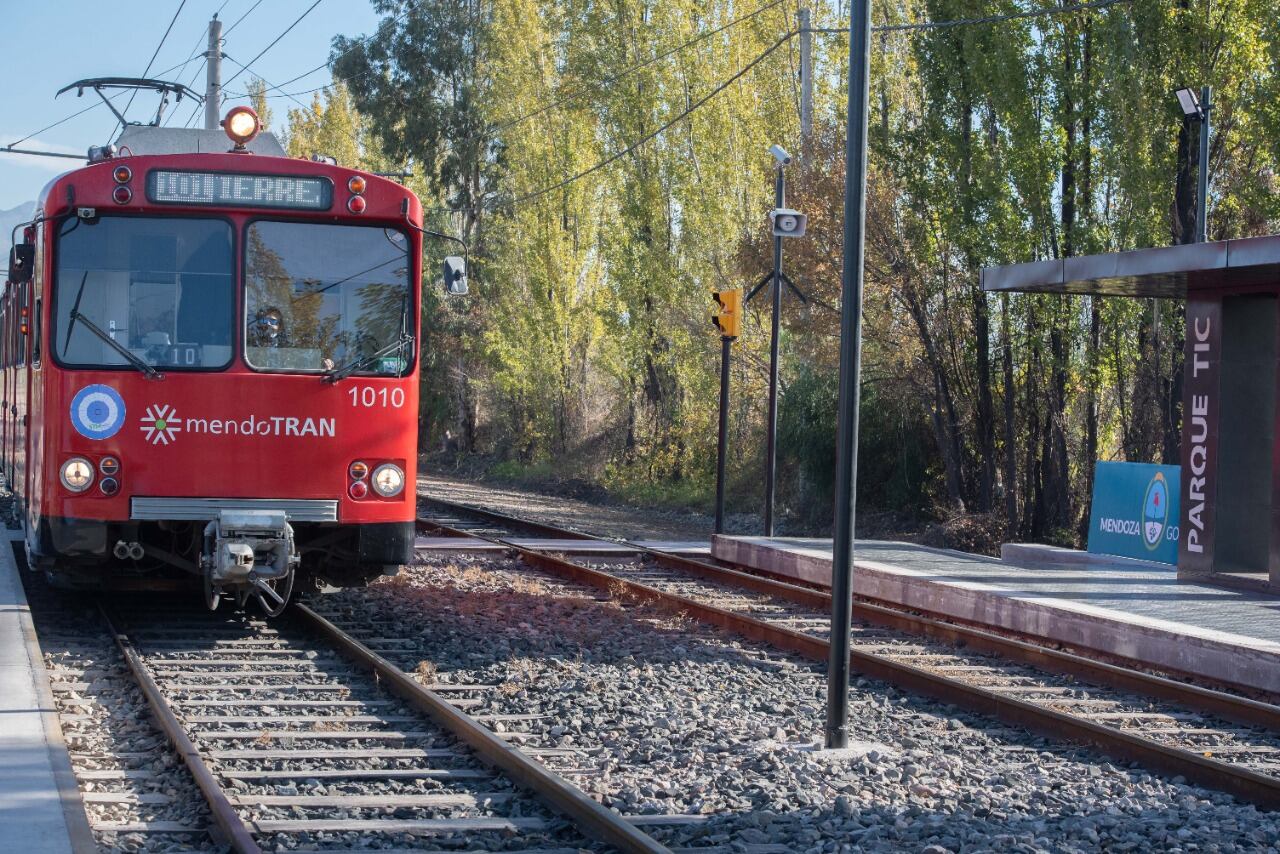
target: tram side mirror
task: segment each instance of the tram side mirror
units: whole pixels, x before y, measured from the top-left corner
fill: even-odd
[[[468,287],[465,258],[458,256],[448,256],[444,259],[443,268],[444,281],[446,291],[449,295],[458,296],[468,295]]]
[[[14,283],[25,283],[31,281],[33,273],[35,254],[35,246],[31,243],[20,243],[13,246],[10,253],[8,279]]]

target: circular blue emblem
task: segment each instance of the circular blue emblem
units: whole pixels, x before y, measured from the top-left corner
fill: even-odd
[[[95,440],[103,440],[115,435],[124,424],[126,413],[125,403],[119,393],[114,389],[106,385],[96,384],[81,389],[72,400],[70,408],[70,417],[72,424],[78,433],[87,438]]]
[[[1144,498],[1143,515],[1143,530],[1144,542],[1148,550],[1153,550],[1159,546],[1162,541],[1168,518],[1168,492],[1163,473],[1158,472],[1149,484]]]

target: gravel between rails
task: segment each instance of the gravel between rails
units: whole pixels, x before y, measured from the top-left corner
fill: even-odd
[[[817,751],[825,709],[825,674],[806,661],[640,607],[597,601],[599,592],[571,585],[508,560],[433,557],[367,589],[343,591],[320,599],[320,607],[356,636],[395,636],[411,642],[395,662],[412,671],[417,657],[430,678],[451,682],[498,684],[474,713],[543,715],[516,725],[529,733],[526,745],[578,748],[585,755],[563,761],[598,773],[570,778],[625,813],[703,813],[712,817],[702,825],[651,830],[672,847],[718,845],[752,851],[1053,851],[1280,851],[1280,814],[1259,811],[1225,796],[1107,761],[1104,757],[904,694],[881,683],[859,679],[851,691],[852,712],[860,746],[842,755]]]
[[[211,821],[204,801],[183,763],[171,750],[164,735],[153,722],[145,699],[129,673],[116,645],[106,633],[97,610],[87,597],[62,595],[48,589],[38,577],[27,573],[24,578],[69,753],[84,798],[86,812],[101,852],[222,851],[205,832]],[[174,822],[192,827],[192,833],[143,833],[109,829],[113,823]],[[103,803],[117,795],[131,796],[137,803]]]

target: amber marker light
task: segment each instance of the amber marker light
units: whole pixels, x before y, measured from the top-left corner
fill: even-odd
[[[124,184],[131,180],[132,174],[130,167],[123,165],[118,165],[113,171],[113,179],[119,184]]]
[[[358,175],[350,177],[348,184],[348,188],[350,192],[356,195],[362,195],[365,191],[367,187],[367,182],[364,177]]]
[[[227,135],[235,145],[235,150],[244,150],[246,144],[256,137],[260,130],[260,121],[256,113],[250,107],[238,106],[230,110],[222,121],[222,125]]]
[[[354,461],[349,468],[349,475],[351,479],[356,481],[363,480],[367,477],[369,470],[368,465],[362,461]]]

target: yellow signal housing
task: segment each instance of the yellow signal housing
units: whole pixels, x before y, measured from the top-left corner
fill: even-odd
[[[717,304],[718,310],[712,317],[712,321],[719,330],[723,338],[735,339],[740,336],[743,301],[743,292],[740,288],[731,290],[713,291],[711,295]]]

